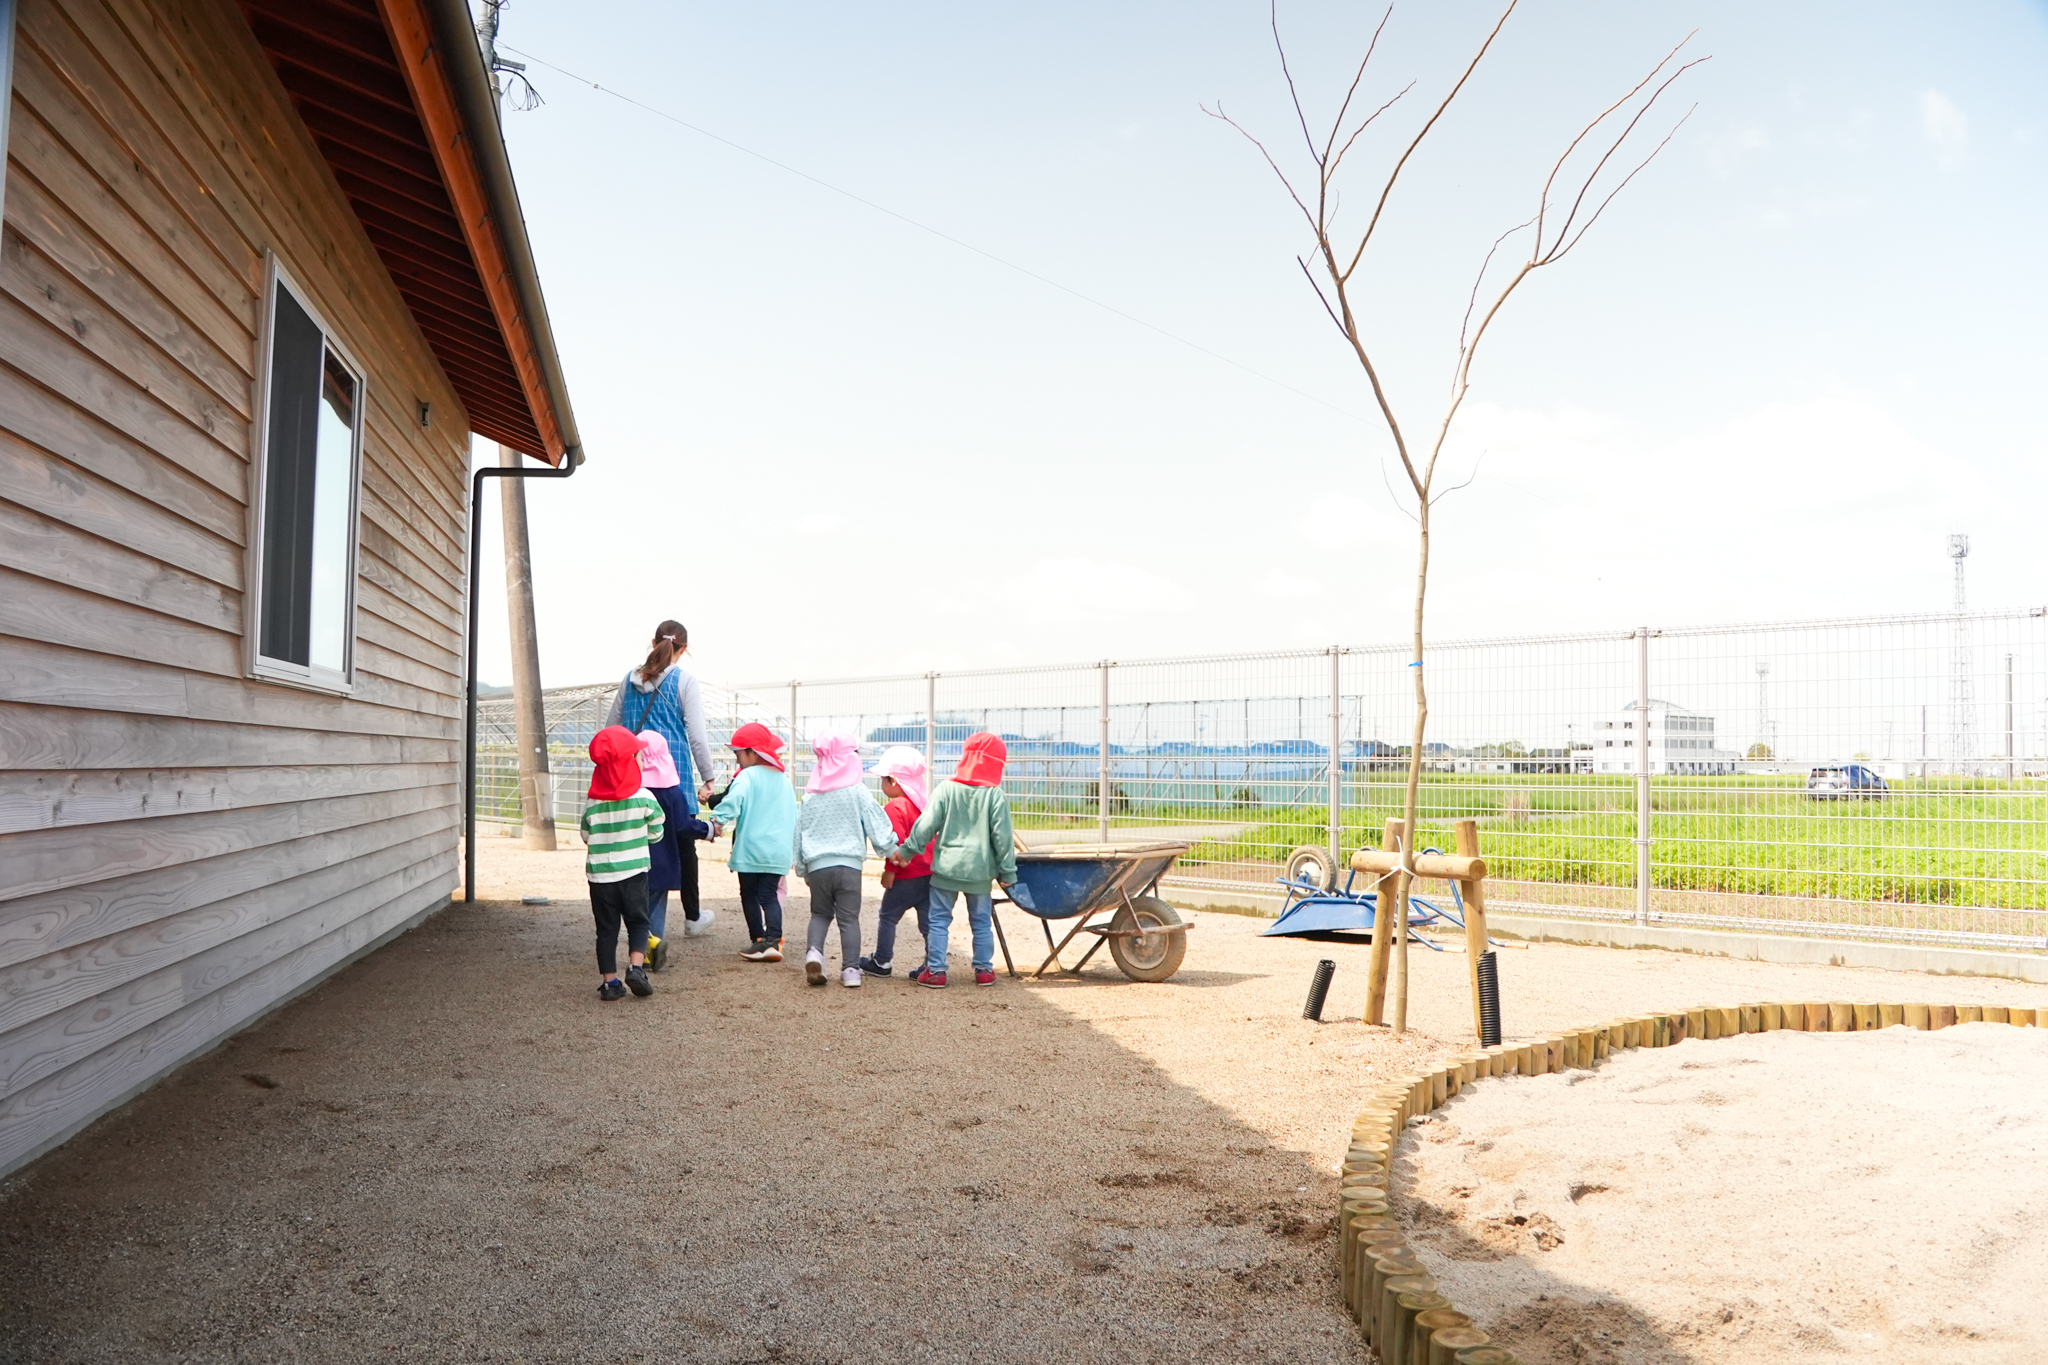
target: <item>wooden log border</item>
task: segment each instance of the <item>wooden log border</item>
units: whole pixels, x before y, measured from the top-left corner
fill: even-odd
[[[1372,1091],[1354,1126],[1340,1177],[1339,1270],[1344,1296],[1366,1342],[1378,1349],[1383,1304],[1396,1302],[1382,1287],[1385,1280],[1421,1264],[1401,1228],[1388,1193],[1390,1165],[1409,1121],[1438,1107],[1478,1080],[1595,1066],[1621,1051],[1782,1029],[1823,1032],[1877,1031],[1890,1026],[1932,1031],[1960,1022],[2001,1022],[2012,1026],[2048,1028],[2048,1008],[1906,1003],[1805,1001],[1695,1007],[1688,1010],[1631,1016],[1535,1039],[1457,1054],[1432,1071],[1395,1076]],[[1445,1311],[1474,1325],[1444,1327],[1442,1342],[1416,1335],[1435,1328],[1413,1313],[1385,1325],[1389,1346],[1398,1346],[1400,1365],[1416,1359],[1465,1365],[1514,1365],[1515,1356],[1492,1344],[1486,1333],[1452,1303]]]

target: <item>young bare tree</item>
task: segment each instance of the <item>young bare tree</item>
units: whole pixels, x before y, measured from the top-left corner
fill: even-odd
[[[1366,377],[1405,477],[1418,535],[1412,622],[1414,717],[1404,800],[1403,874],[1395,879],[1394,936],[1404,941],[1429,703],[1423,665],[1431,526],[1440,457],[1469,387],[1477,350],[1507,301],[1533,273],[1559,262],[1575,248],[1613,200],[1669,142],[1692,112],[1689,108],[1639,160],[1622,155],[1658,101],[1684,73],[1707,58],[1678,62],[1690,34],[1643,78],[1572,137],[1541,184],[1532,217],[1501,234],[1486,255],[1467,299],[1448,398],[1425,445],[1412,446],[1374,357],[1380,340],[1367,337],[1354,302],[1367,252],[1403,171],[1464,88],[1515,10],[1518,0],[1510,0],[1461,74],[1386,170],[1362,229],[1340,241],[1336,222],[1345,163],[1364,133],[1414,88],[1412,81],[1367,114],[1352,115],[1392,9],[1384,13],[1325,136],[1318,141],[1291,71],[1273,2],[1270,20],[1280,64],[1308,156],[1302,177],[1291,175],[1265,143],[1218,107],[1203,111],[1229,124],[1255,146],[1302,215],[1313,237],[1312,250],[1296,260]],[[1492,270],[1501,247],[1528,233],[1528,252],[1503,278]],[[1375,1001],[1368,1022],[1378,1023],[1385,957],[1375,950]],[[1405,973],[1403,969],[1394,1027],[1405,1030]]]

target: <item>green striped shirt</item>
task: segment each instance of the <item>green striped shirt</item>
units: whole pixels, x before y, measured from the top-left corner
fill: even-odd
[[[606,883],[624,880],[649,870],[649,844],[663,838],[665,817],[658,802],[644,789],[625,799],[589,802],[580,821],[580,831],[586,846],[586,879],[593,883]]]

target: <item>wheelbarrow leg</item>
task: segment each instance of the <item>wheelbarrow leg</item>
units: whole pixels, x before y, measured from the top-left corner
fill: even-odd
[[[1042,976],[1047,968],[1057,962],[1060,953],[1082,929],[1087,922],[1088,916],[1082,915],[1073,929],[1052,948],[1051,952],[1045,961],[1035,973],[1034,977]],[[1048,944],[1052,942],[1049,926],[1045,921],[1040,922],[1045,925]]]
[[[998,914],[992,905],[991,910],[991,919],[1002,950],[1008,975],[1014,979],[1020,975],[1015,968],[1007,943],[1007,939]]]

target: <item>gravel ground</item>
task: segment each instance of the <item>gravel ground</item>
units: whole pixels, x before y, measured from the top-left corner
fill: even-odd
[[[1316,958],[1340,962],[1326,1017],[1355,1020],[1364,996],[1364,949],[1258,938],[1259,921],[1203,914],[1181,973],[1162,985],[1129,984],[1101,956],[1082,978],[929,992],[895,980],[807,989],[797,963],[745,964],[731,877],[707,863],[704,887],[721,916],[711,936],[682,940],[652,999],[597,1002],[578,852],[536,855],[495,837],[480,844],[480,903],[455,906],[183,1070],[0,1187],[0,1361],[677,1360],[723,1362],[977,1361],[1358,1361],[1362,1353],[1332,1279],[1334,1172],[1353,1117],[1374,1080],[1470,1045],[1462,956],[1415,952],[1410,1035],[1298,1017]],[[2038,987],[1542,945],[1502,953],[1504,1007],[1511,1036],[1712,998],[1925,998],[2032,1004]],[[1025,957],[1034,923],[1012,914],[1009,940]],[[789,928],[800,937],[807,897],[797,893]]]
[[[1871,1035],[1776,1032],[1617,1054],[1596,1070],[1480,1084],[1411,1129],[1410,1236],[1450,1298],[1528,1365],[1714,1365],[1823,1358],[1890,1365],[2021,1365],[2048,1352],[2036,1301],[2048,1266],[2048,1031],[1975,1022],[1932,1033],[1896,1027]]]

